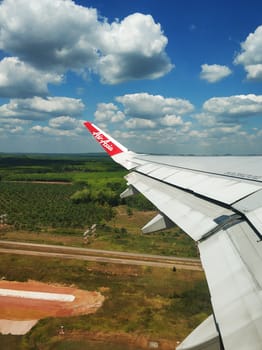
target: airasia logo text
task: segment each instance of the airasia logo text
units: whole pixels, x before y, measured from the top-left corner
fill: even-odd
[[[94,137],[101,145],[102,146],[107,149],[107,150],[111,152],[113,151],[113,147],[109,140],[104,138],[104,136],[101,132],[97,131],[96,131],[92,133]]]

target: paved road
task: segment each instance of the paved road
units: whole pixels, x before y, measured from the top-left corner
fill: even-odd
[[[74,259],[90,261],[113,263],[132,265],[142,265],[146,266],[170,268],[176,267],[176,269],[199,270],[203,270],[199,259],[187,258],[179,258],[171,256],[165,256],[142,254],[122,252],[102,250],[70,247],[61,246],[30,243],[26,243],[0,240],[0,253],[27,255],[49,257],[53,257],[67,259]]]

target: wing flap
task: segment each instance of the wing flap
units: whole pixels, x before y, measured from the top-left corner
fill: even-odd
[[[213,315],[211,315],[205,320],[175,349],[180,350],[222,350],[220,346],[220,342],[219,335],[217,331]]]
[[[246,222],[242,221],[224,230],[219,231],[218,233],[199,243],[199,247],[201,258],[206,275],[211,295],[211,300],[219,329],[222,336],[224,346],[226,349],[251,350],[257,350],[261,348],[262,340],[262,307],[261,309],[262,300],[260,268],[262,262],[261,253],[261,247],[258,242],[256,234]]]
[[[178,225],[189,235],[196,241],[200,240],[205,235],[210,231],[215,229],[219,224],[219,218],[224,217],[229,217],[234,214],[231,210],[224,208],[213,203],[208,203],[204,200],[195,196],[191,193],[182,190],[158,181],[141,174],[133,172],[126,176],[129,185],[131,185],[138,191],[144,195],[162,212],[172,221]]]

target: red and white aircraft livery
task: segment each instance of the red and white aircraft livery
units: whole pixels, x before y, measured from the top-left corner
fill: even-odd
[[[223,350],[262,350],[262,186],[262,156],[238,157],[175,157],[143,155],[132,152],[91,123],[86,121],[85,125],[94,137],[114,160],[131,171],[126,177],[128,188],[120,196],[125,197],[135,193],[140,192],[152,202],[159,210],[159,214],[141,229],[146,233],[166,228],[175,223],[181,227],[189,236],[197,242],[203,267],[205,272],[211,296],[213,314],[209,317],[199,326],[178,346],[178,350]]]

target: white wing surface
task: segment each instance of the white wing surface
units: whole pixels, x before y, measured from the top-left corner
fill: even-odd
[[[144,233],[167,227],[174,223],[178,225],[193,239],[198,243],[201,259],[210,291],[214,317],[211,317],[195,330],[177,349],[183,350],[217,350],[221,349],[230,350],[262,350],[262,189],[262,157],[258,156],[250,157],[173,157],[142,155],[134,153],[130,151],[93,124],[86,121],[85,125],[101,145],[115,161],[131,171],[126,177],[128,188],[122,195],[123,197],[138,191],[150,200],[159,210],[160,214],[143,228]]]

